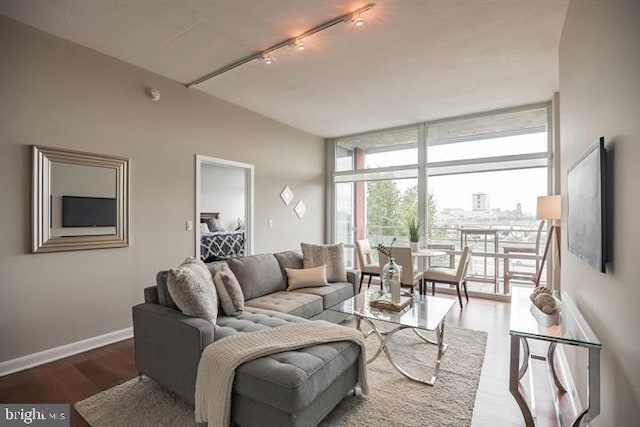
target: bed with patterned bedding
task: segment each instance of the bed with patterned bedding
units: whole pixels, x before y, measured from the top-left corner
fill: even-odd
[[[245,255],[245,230],[237,230],[235,231],[218,231],[201,234],[201,259],[204,261],[212,261],[237,256],[241,256]]]

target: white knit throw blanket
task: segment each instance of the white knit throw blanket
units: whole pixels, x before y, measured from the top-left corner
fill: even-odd
[[[237,334],[212,343],[204,349],[198,368],[195,396],[195,418],[198,423],[208,422],[208,426],[226,426],[230,425],[232,387],[236,368],[245,362],[275,353],[299,349],[322,343],[342,341],[352,341],[360,345],[361,350],[358,369],[359,386],[365,396],[369,393],[366,375],[366,360],[364,340],[360,331],[324,321],[311,321],[309,322],[293,323],[255,332]]]

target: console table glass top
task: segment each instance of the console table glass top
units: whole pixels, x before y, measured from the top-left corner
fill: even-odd
[[[562,303],[560,314],[549,316],[538,313],[529,298],[532,290],[528,288],[513,288],[512,293],[510,327],[510,334],[529,338],[588,347],[601,347],[601,344],[569,296],[563,292],[558,297]]]
[[[374,320],[379,320],[407,327],[416,328],[432,331],[436,329],[442,322],[446,315],[455,303],[453,299],[428,296],[415,295],[412,303],[406,308],[399,312],[394,312],[369,306],[370,301],[380,297],[379,291],[375,290],[368,290],[367,292],[363,292],[330,308],[330,310],[348,314],[355,315]]]

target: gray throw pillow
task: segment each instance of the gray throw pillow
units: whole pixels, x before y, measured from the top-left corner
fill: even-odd
[[[215,286],[223,311],[230,316],[238,316],[244,309],[244,296],[238,280],[234,274],[226,264],[222,264],[217,270],[213,278]]]
[[[326,265],[318,267],[303,269],[295,269],[285,268],[288,279],[288,286],[287,290],[290,291],[302,288],[311,287],[328,286],[326,274]]]
[[[301,247],[303,254],[303,268],[308,268],[319,267],[326,264],[326,273],[328,282],[347,282],[347,277],[343,256],[344,256],[343,244],[341,243],[334,245],[320,245],[301,243]]]
[[[202,261],[192,258],[188,258],[177,268],[169,270],[167,280],[167,286],[170,294],[178,307],[185,315],[202,318],[215,323],[217,317],[218,305],[217,296],[211,273]]]

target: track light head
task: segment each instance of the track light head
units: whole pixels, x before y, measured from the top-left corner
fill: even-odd
[[[270,55],[268,54],[262,57],[263,62],[268,65],[272,64],[273,61]]]
[[[362,26],[364,23],[364,22],[361,17],[360,14],[358,14],[354,22],[356,27],[357,25],[358,27]]]

